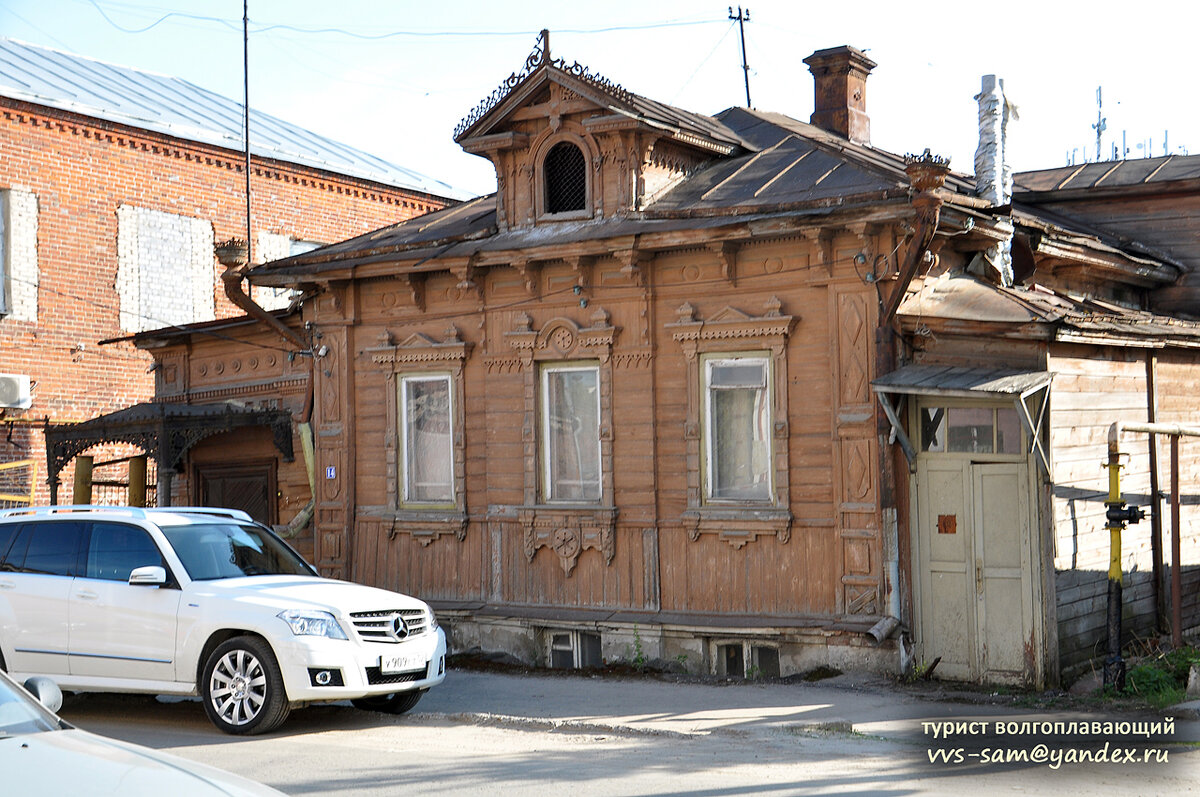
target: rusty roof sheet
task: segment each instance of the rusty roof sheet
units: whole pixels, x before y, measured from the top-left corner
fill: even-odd
[[[934,319],[1012,325],[1036,324],[1045,327],[1047,336],[1055,339],[1160,346],[1165,345],[1200,346],[1200,323],[1129,308],[1100,300],[1077,297],[1036,284],[1008,288],[997,286],[960,271],[913,282],[916,289],[906,297],[897,314],[912,322]]]

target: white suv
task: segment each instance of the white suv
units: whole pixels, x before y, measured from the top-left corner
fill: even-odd
[[[219,729],[234,734],[263,733],[278,726],[296,703],[350,699],[358,708],[395,713],[411,710],[425,691],[444,680],[446,640],[430,608],[420,600],[389,591],[323,578],[279,537],[238,510],[195,508],[76,507],[0,510],[0,666],[21,681],[35,675],[49,676],[65,690],[200,695],[208,716]]]

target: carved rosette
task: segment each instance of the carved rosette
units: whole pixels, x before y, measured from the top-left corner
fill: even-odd
[[[524,551],[527,559],[532,562],[540,548],[548,547],[556,554],[566,576],[571,575],[583,550],[590,549],[603,553],[606,566],[611,566],[615,556],[615,528],[617,513],[616,508],[582,509],[559,509],[551,507],[523,508],[518,515],[524,538]]]

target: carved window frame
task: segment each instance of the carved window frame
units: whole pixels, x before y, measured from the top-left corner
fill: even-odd
[[[599,153],[593,141],[582,131],[582,127],[564,121],[557,131],[547,130],[546,134],[532,146],[532,168],[535,209],[535,215],[538,221],[558,221],[588,219],[594,217],[596,205],[596,189],[598,182],[597,165],[599,161]],[[583,209],[553,213],[547,211],[545,161],[554,147],[564,142],[572,144],[578,148],[584,160],[585,186],[585,200]]]
[[[771,429],[767,439],[769,464],[774,462],[775,438],[773,428],[776,412],[774,397],[774,364],[770,351],[753,350],[749,351],[719,351],[700,353],[699,369],[701,384],[700,412],[702,502],[708,506],[751,507],[773,507],[776,501],[775,486],[778,475],[773,467],[768,467],[768,495],[766,499],[721,497],[715,495],[714,476],[716,445],[716,434],[713,415],[714,392],[721,389],[714,386],[711,381],[711,373],[714,363],[730,363],[742,361],[761,363],[764,367],[765,384],[761,388],[769,399],[767,403],[768,422]]]
[[[385,521],[390,520],[389,540],[399,533],[409,533],[425,546],[446,534],[452,534],[460,540],[465,539],[467,527],[464,369],[472,346],[459,338],[457,329],[451,326],[441,342],[416,332],[401,343],[392,343],[390,333],[384,333],[384,346],[367,349],[365,353],[372,364],[382,371],[385,383],[386,421],[384,448],[388,500]],[[403,474],[400,413],[403,409],[400,394],[403,378],[422,377],[449,377],[452,433],[453,501],[442,503],[412,502],[403,500]]]
[[[614,503],[613,450],[614,433],[612,399],[613,379],[613,348],[619,330],[609,323],[609,314],[600,307],[591,314],[591,325],[586,327],[568,318],[555,317],[536,330],[530,316],[521,312],[506,337],[516,354],[523,379],[524,408],[522,430],[524,482],[523,505],[518,508],[518,519],[523,533],[526,558],[532,562],[540,548],[548,547],[556,554],[566,576],[570,576],[583,550],[594,549],[601,552],[608,567],[615,558],[615,531],[618,511]],[[597,363],[600,410],[601,498],[593,503],[548,503],[543,500],[541,403],[543,366],[581,364],[587,362]]]
[[[687,376],[687,417],[684,429],[686,457],[686,508],[680,519],[691,540],[697,542],[702,534],[715,534],[735,548],[740,548],[762,536],[775,536],[782,544],[790,540],[792,517],[790,507],[787,339],[799,317],[782,315],[780,301],[772,296],[766,303],[764,315],[754,316],[727,306],[706,320],[697,320],[694,306],[686,303],[678,309],[678,321],[665,325],[680,346],[685,359]],[[772,495],[769,501],[706,498],[705,407],[708,400],[704,361],[737,356],[761,357],[768,362],[771,403],[771,461]]]

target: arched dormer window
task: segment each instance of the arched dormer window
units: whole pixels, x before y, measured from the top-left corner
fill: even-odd
[[[587,164],[583,153],[579,146],[568,141],[561,141],[553,146],[546,155],[542,165],[544,185],[544,208],[546,213],[553,214],[586,211],[588,206],[587,201]]]

